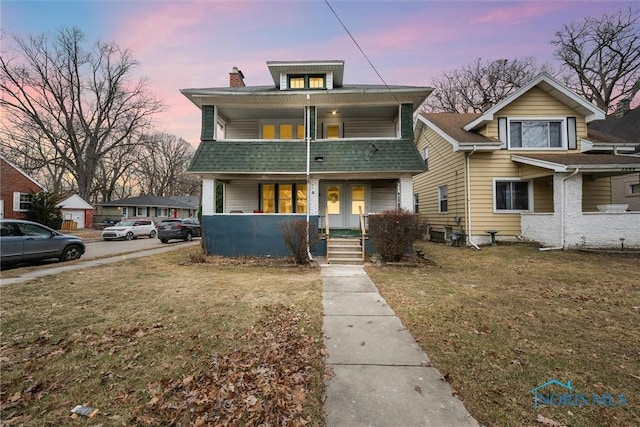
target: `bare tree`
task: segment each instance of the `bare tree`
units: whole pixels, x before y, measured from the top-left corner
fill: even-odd
[[[562,30],[556,32],[551,44],[556,46],[555,55],[570,71],[566,79],[576,92],[605,111],[615,107],[616,100],[633,99],[640,89],[640,12],[629,7],[611,15],[605,14],[598,18],[588,17],[582,22],[573,22],[564,26]]]
[[[0,105],[3,116],[11,123],[8,127],[16,140],[37,146],[31,153],[41,152],[42,161],[47,164],[52,158],[64,166],[66,173],[71,174],[79,196],[88,201],[94,191],[96,173],[102,159],[111,152],[129,144],[137,143],[138,139],[129,136],[141,133],[149,126],[152,115],[163,109],[162,103],[148,92],[146,79],[132,81],[132,75],[138,64],[132,57],[130,51],[111,44],[98,42],[90,49],[84,48],[85,38],[80,29],[74,28],[27,38],[14,37],[15,47],[11,56],[0,56]],[[33,134],[40,136],[34,140]]]
[[[423,111],[436,112],[469,113],[478,113],[488,106],[501,100],[539,74],[545,72],[555,74],[552,68],[546,64],[538,66],[533,58],[515,59],[484,60],[479,58],[458,70],[446,71],[440,76],[433,79],[434,91],[427,99],[423,107]]]
[[[144,137],[144,144],[140,146],[137,165],[137,174],[141,191],[147,194],[166,197],[173,195],[185,193],[184,183],[189,187],[191,178],[186,174],[186,170],[191,160],[194,150],[192,146],[183,139],[166,133],[158,132]]]

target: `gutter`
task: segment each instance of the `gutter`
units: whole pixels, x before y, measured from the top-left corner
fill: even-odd
[[[307,154],[306,165],[307,204],[306,211],[306,245],[307,255],[310,262],[313,260],[310,250],[310,221],[309,204],[310,196],[309,198],[310,182],[310,96],[308,93],[306,96],[307,101],[307,105],[305,109],[306,121],[305,125],[306,129],[305,135],[306,143],[306,150]]]
[[[467,195],[467,240],[468,244],[475,248],[476,250],[480,250],[479,246],[471,240],[471,228],[472,224],[471,217],[471,198],[470,189],[471,191],[470,182],[470,164],[469,159],[476,151],[476,145],[474,145],[472,151],[465,153],[465,157],[466,175],[465,183]]]

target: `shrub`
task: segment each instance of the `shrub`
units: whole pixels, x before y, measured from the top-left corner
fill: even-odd
[[[294,258],[297,264],[305,264],[310,261],[307,252],[307,224],[306,220],[298,219],[294,219],[280,223],[284,241],[290,252]],[[313,247],[319,240],[316,224],[310,223],[309,226],[309,247]]]
[[[62,223],[62,216],[60,208],[57,205],[61,202],[63,198],[60,194],[51,192],[31,192],[31,203],[28,211],[26,214],[27,219],[47,226],[56,230],[60,230]]]
[[[403,256],[411,247],[414,241],[425,234],[429,223],[418,215],[402,209],[396,211],[386,211],[379,214],[369,216],[369,234],[372,244],[384,260],[389,261],[399,261]]]

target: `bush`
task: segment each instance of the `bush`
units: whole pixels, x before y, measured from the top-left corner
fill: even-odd
[[[61,211],[57,205],[61,202],[63,198],[60,194],[51,192],[31,192],[31,203],[28,211],[26,214],[27,219],[47,226],[56,230],[60,230],[63,221]]]
[[[306,220],[298,219],[294,219],[281,223],[281,228],[285,244],[289,249],[297,264],[307,264],[310,260],[307,251],[307,224]],[[310,223],[309,226],[309,247],[313,247],[319,240],[316,224]]]
[[[410,249],[414,241],[418,239],[426,233],[428,225],[427,221],[421,218],[419,214],[414,214],[406,210],[401,209],[396,211],[386,211],[379,214],[369,216],[369,234],[372,244],[384,260],[389,261],[399,261]]]

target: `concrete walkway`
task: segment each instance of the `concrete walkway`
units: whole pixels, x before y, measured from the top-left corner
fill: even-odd
[[[387,304],[361,266],[346,266],[322,265],[324,318],[323,323],[324,343],[328,353],[326,362],[336,375],[327,382],[325,406],[326,427],[370,426],[395,427],[427,426],[448,427],[479,426],[454,395],[448,383],[442,380],[439,372],[430,365],[428,358]]]

